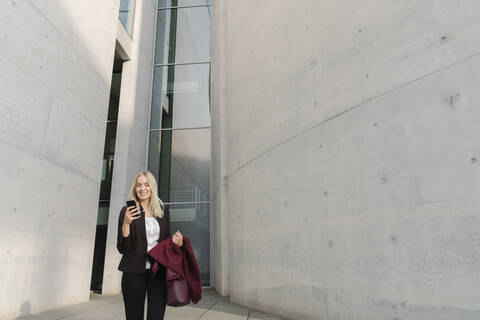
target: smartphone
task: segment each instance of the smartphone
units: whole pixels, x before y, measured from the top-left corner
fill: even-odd
[[[127,208],[132,206],[135,207],[136,207],[136,202],[133,200],[127,200],[126,203]],[[140,215],[139,211],[138,213],[134,214],[134,216],[136,216]]]
[[[129,207],[133,206],[136,207],[136,202],[133,200],[127,200],[126,202],[126,206]]]

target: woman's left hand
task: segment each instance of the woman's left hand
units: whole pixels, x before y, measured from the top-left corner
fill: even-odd
[[[183,235],[179,232],[181,231],[177,231],[172,237],[172,241],[177,245],[180,247],[184,246],[183,245]]]

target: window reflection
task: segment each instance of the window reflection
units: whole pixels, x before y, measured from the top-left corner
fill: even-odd
[[[155,64],[180,63],[203,61],[210,61],[211,24],[210,7],[195,7],[193,8],[186,8],[162,10],[158,10],[157,27],[157,33],[155,59]]]
[[[151,132],[150,137],[149,162],[148,166],[150,171],[157,176],[159,183],[159,195],[163,201],[170,202],[201,202],[210,200],[210,128],[204,129],[180,130],[166,130],[159,132]]]
[[[206,127],[210,126],[211,122],[210,107],[210,64],[192,64],[190,65],[180,65],[159,67],[155,67],[154,73],[153,96],[152,104],[151,125],[151,129],[170,128],[183,128]],[[172,120],[168,123],[164,122],[164,126],[161,125],[163,111],[165,111],[167,116]]]
[[[135,0],[121,0],[120,2],[119,17],[120,20],[127,31],[131,36],[131,33],[132,35],[134,14]]]

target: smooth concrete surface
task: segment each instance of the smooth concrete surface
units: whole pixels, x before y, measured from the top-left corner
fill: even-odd
[[[214,227],[212,231],[214,241],[212,242],[213,250],[213,263],[214,267],[213,274],[215,291],[222,296],[227,296],[229,293],[230,275],[229,242],[228,235],[229,221],[228,198],[228,186],[227,182],[228,170],[228,146],[227,117],[228,105],[227,101],[228,95],[227,70],[227,30],[226,3],[220,0],[213,9],[212,26],[212,59],[211,72],[212,100],[211,117],[212,127],[211,131],[212,149],[212,167],[211,182],[213,192],[211,196],[212,206],[212,218]]]
[[[281,318],[269,315],[261,312],[236,305],[228,301],[228,299],[221,298],[210,289],[204,289],[203,296],[199,303],[177,308],[167,307],[166,313],[164,318],[167,320],[258,320],[282,320]],[[68,320],[120,320],[125,319],[123,301],[121,295],[110,295],[104,296],[96,294],[91,294],[89,302],[73,305],[58,309],[48,311],[38,314],[16,318],[19,320],[57,320],[61,319]]]
[[[121,257],[116,248],[116,242],[119,213],[129,196],[128,192],[137,173],[146,168],[147,141],[151,95],[151,88],[153,69],[153,48],[155,25],[156,5],[150,0],[136,0],[135,17],[133,31],[130,39],[122,36],[121,46],[122,42],[129,49],[124,51],[130,55],[128,61],[124,62],[123,66],[116,139],[110,206],[107,236],[107,242],[102,292],[106,294],[114,294],[120,292],[121,273],[117,269]]]
[[[474,0],[458,1],[379,1],[316,0],[290,1],[216,0],[213,5],[215,19],[213,35],[226,31],[225,42],[214,42],[213,114],[228,109],[225,117],[213,117],[213,127],[220,128],[226,123],[227,131],[214,134],[214,144],[228,136],[227,156],[222,149],[213,147],[215,189],[226,191],[227,206],[215,205],[215,217],[228,218],[227,236],[221,234],[215,240],[216,256],[227,254],[229,267],[216,270],[216,278],[230,279],[227,287],[232,302],[295,319],[394,319],[480,319],[480,255],[479,229],[480,225],[480,131],[479,120],[480,42],[474,40],[480,36],[480,3]]]
[[[0,1],[0,165],[1,200],[2,204],[0,230],[2,237],[0,244],[0,319],[10,319],[22,315],[88,300],[89,295],[102,163],[119,6],[119,0],[96,1],[30,0]]]

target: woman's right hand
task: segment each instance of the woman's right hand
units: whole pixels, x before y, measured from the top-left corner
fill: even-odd
[[[127,207],[125,214],[124,220],[124,224],[129,225],[135,220],[139,218],[140,218],[140,214],[139,209],[135,206],[129,206],[131,207]]]

